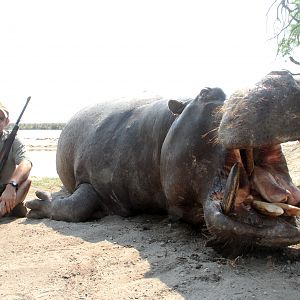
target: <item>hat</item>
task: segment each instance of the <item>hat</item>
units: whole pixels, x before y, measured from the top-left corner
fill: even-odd
[[[6,119],[9,115],[9,112],[7,108],[0,102],[0,109],[3,113]]]

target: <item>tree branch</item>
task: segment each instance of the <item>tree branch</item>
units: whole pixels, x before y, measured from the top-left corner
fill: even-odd
[[[296,61],[292,56],[289,56],[290,61],[297,65],[300,65],[300,62]]]

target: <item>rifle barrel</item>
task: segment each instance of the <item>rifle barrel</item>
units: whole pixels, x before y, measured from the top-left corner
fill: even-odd
[[[26,101],[25,106],[24,106],[22,111],[18,119],[15,124],[18,125],[19,125],[19,123],[26,108],[31,98],[31,96],[29,96]]]

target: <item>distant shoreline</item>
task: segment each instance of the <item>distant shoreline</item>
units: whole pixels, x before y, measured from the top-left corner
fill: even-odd
[[[56,151],[57,149],[57,145],[44,145],[46,146],[40,145],[26,145],[26,149],[29,151]]]
[[[22,130],[61,130],[65,127],[66,123],[22,123],[19,125],[19,129]],[[14,123],[12,123],[9,125],[9,129],[12,129],[14,125]]]

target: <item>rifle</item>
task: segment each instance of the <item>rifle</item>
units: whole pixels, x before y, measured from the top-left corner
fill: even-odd
[[[2,171],[6,162],[11,148],[16,136],[17,132],[19,128],[19,123],[24,112],[31,98],[30,95],[27,99],[26,103],[22,111],[13,128],[11,132],[5,141],[3,146],[0,152],[0,175]]]

